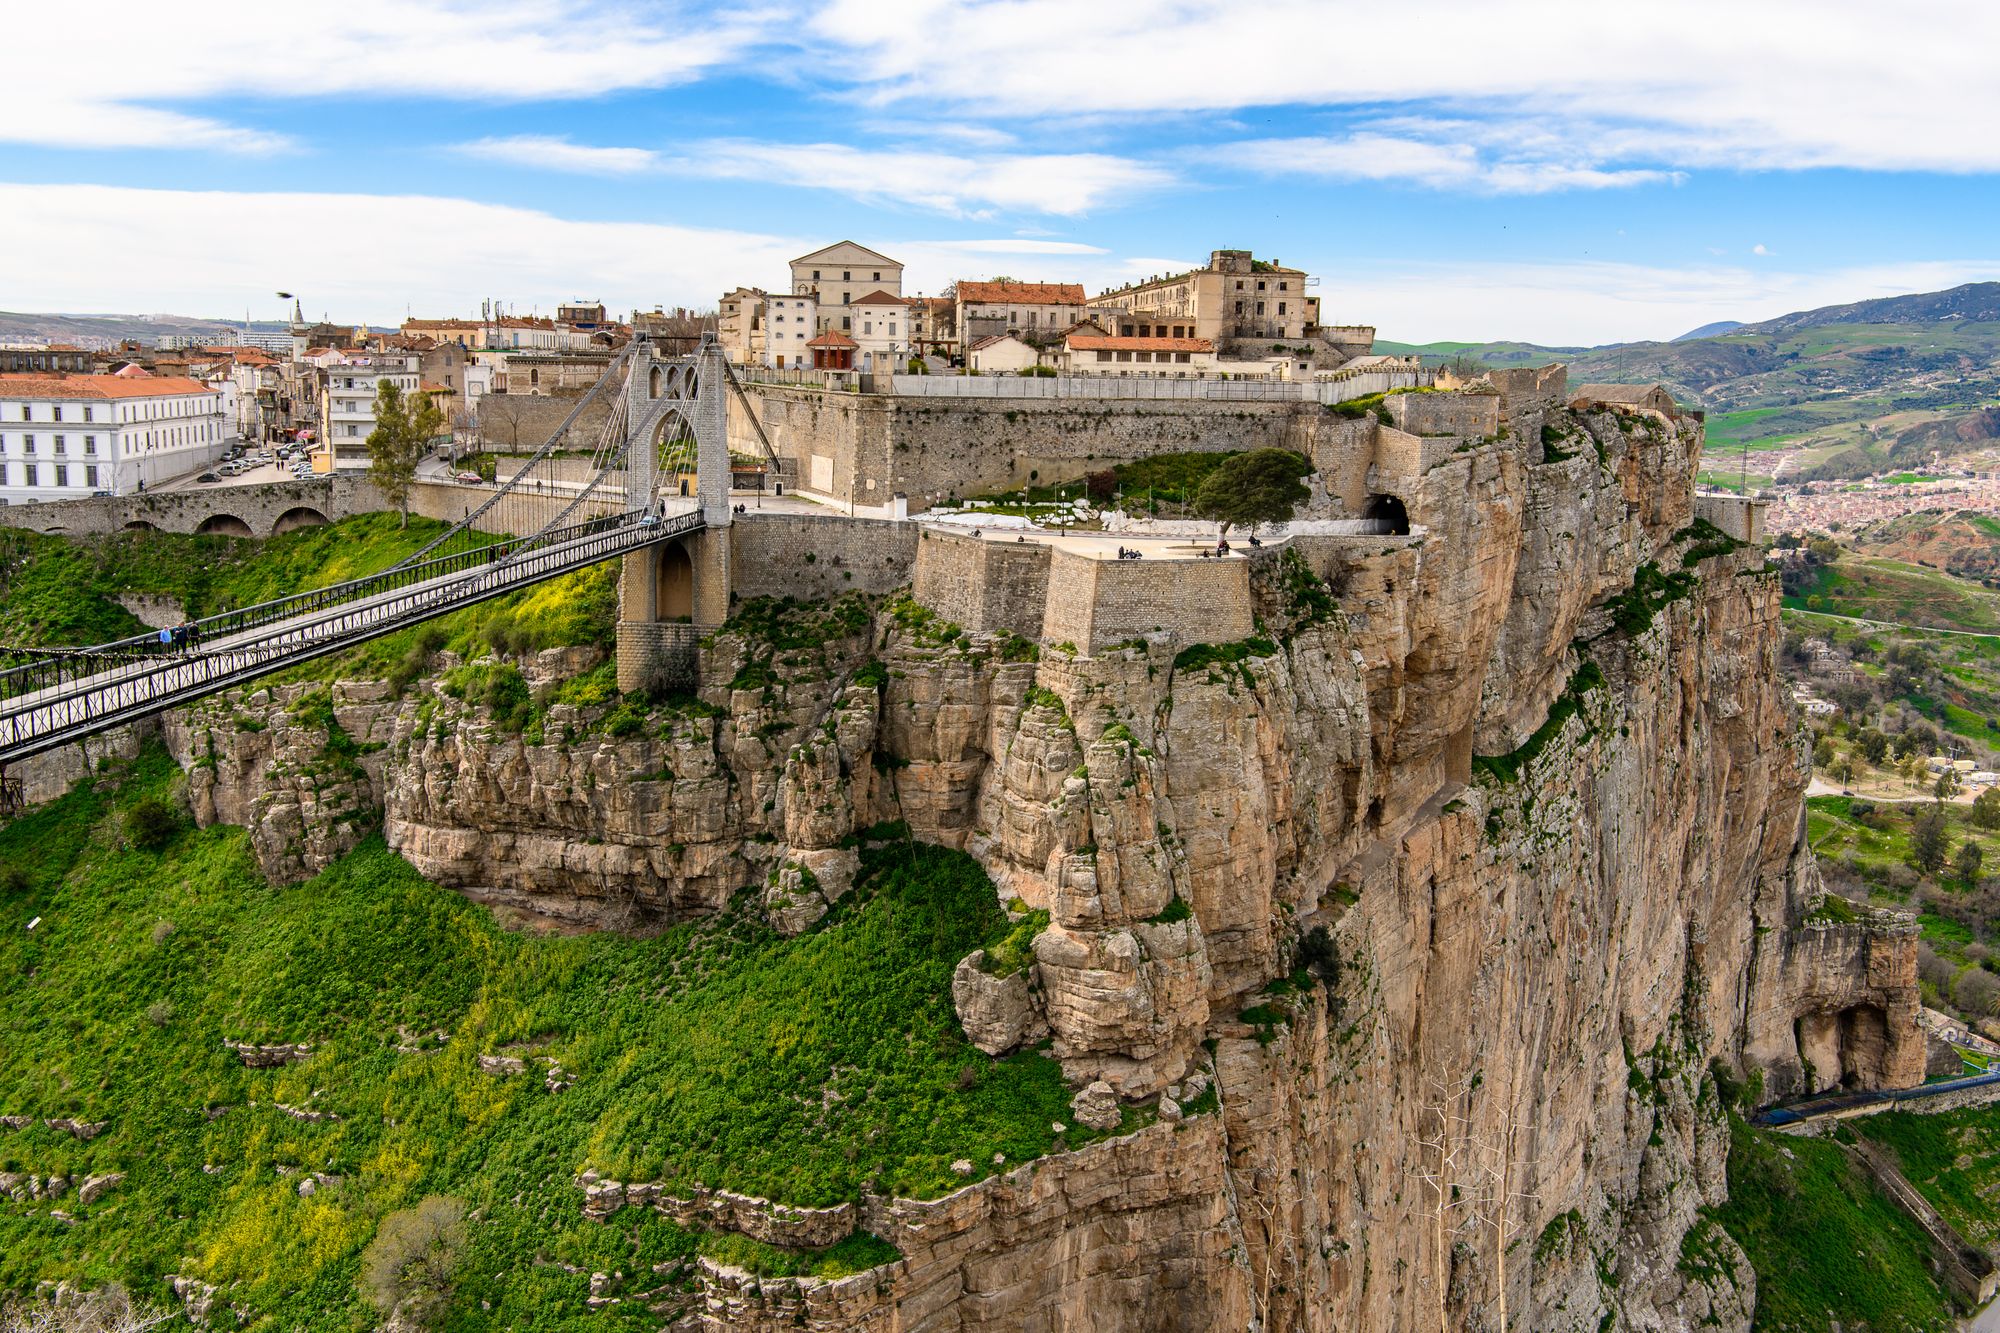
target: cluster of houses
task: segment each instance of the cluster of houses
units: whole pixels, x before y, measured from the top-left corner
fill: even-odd
[[[600,302],[561,305],[553,317],[508,314],[500,301],[485,301],[477,318],[410,319],[394,330],[307,321],[295,300],[289,328],[281,332],[220,328],[206,335],[169,335],[153,345],[126,342],[90,349],[65,343],[0,348],[0,503],[14,504],[100,493],[130,494],[208,467],[233,447],[305,443],[316,472],[367,465],[366,440],[373,429],[375,398],[383,381],[434,399],[458,441],[475,435],[483,403],[494,396],[569,396],[595,383],[618,348],[637,333],[692,347],[712,321],[686,310],[634,312],[628,322],[611,319]]]
[[[780,291],[740,285],[720,297],[717,330],[725,353],[734,364],[784,371],[1094,376],[1201,379],[1219,376],[1289,379],[1406,360],[1374,355],[1372,326],[1321,324],[1314,277],[1240,250],[1214,250],[1206,267],[1147,279],[1092,296],[1078,282],[960,279],[939,296],[905,295],[903,263],[854,241],[842,241],[791,260],[789,280]]]

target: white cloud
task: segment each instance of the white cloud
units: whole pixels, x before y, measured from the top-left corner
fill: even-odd
[[[1581,160],[1567,161],[1487,157],[1473,143],[1429,141],[1362,131],[1343,138],[1316,137],[1241,141],[1202,151],[1201,156],[1215,164],[1239,166],[1268,175],[1308,175],[1340,180],[1408,182],[1438,189],[1458,189],[1497,194],[1544,193],[1558,190],[1612,188],[1670,181],[1674,173],[1649,169],[1604,170]]]
[[[107,5],[21,5],[9,18],[8,90],[12,101],[35,112],[0,119],[0,140],[63,147],[185,147],[264,152],[287,145],[282,136],[171,110],[171,104],[215,97],[288,98],[387,94],[493,102],[592,97],[618,89],[658,87],[689,80],[746,52],[752,44],[783,31],[771,10],[751,8],[714,16],[682,3],[623,4],[612,0],[349,0],[333,9],[292,3],[262,6],[250,21],[194,23],[171,8],[125,0]]]
[[[1760,243],[1753,246],[1752,253],[1758,256],[1768,256],[1770,252],[1765,245]]]
[[[1522,0],[1497,10],[1486,0],[1434,0],[1407,52],[1378,40],[1380,10],[1364,3],[1273,0],[1249,8],[1226,0],[983,0],[905,0],[893,25],[874,22],[875,0],[832,0],[815,11],[810,27],[828,60],[843,68],[855,98],[879,107],[920,104],[934,114],[1066,117],[1111,114],[1136,118],[1261,106],[1317,106],[1377,115],[1398,107],[1498,124],[1518,142],[1503,158],[1584,168],[1815,167],[1981,171],[2000,169],[2000,139],[1985,130],[2000,119],[2000,81],[1990,77],[1991,52],[2000,48],[2000,8],[1982,0],[1938,0],[1923,12],[1926,30],[1949,38],[1923,43],[1921,58],[1885,56],[1885,10],[1863,0],[1681,0],[1670,6],[1605,5],[1594,0]],[[1255,69],[1255,79],[1226,77],[1225,71]],[[1568,184],[1607,184],[1586,175]]]
[[[895,202],[958,217],[989,218],[996,209],[1074,217],[1101,205],[1128,202],[1133,194],[1167,186],[1174,177],[1165,169],[1130,159],[1094,153],[995,155],[974,156],[908,149],[864,149],[837,143],[788,144],[718,139],[693,146],[688,154],[671,160],[669,168],[684,175],[831,190],[861,199]]]
[[[604,300],[613,310],[680,304],[708,307],[734,281],[781,281],[789,259],[812,248],[806,239],[648,223],[576,221],[533,210],[440,197],[156,190],[104,186],[0,184],[0,254],[35,254],[38,262],[9,272],[7,300],[16,309],[164,310],[218,317],[250,308],[261,316],[276,315],[273,290],[297,291],[310,314],[376,323],[399,322],[407,309],[435,315],[470,314],[483,296],[502,295],[524,311],[584,295]],[[157,237],[164,234],[228,237],[227,244],[183,246],[163,263]],[[339,218],[342,225],[320,229],[309,246],[297,244],[301,217]]]
[[[454,151],[467,156],[524,167],[587,174],[621,175],[647,171],[659,166],[659,155],[651,150],[629,147],[601,147],[575,144],[565,137],[523,135],[507,137],[491,137],[455,146]]]
[[[1373,323],[1382,338],[1403,341],[1520,339],[1550,346],[1599,345],[1612,342],[1669,339],[1705,323],[1726,319],[1753,322],[1800,310],[2000,278],[2000,260],[1969,259],[1802,271],[1727,266],[1671,268],[1596,262],[1485,265],[1388,261],[1307,269],[1325,274],[1319,292],[1324,321]]]
[[[618,311],[658,304],[712,308],[720,292],[739,283],[783,287],[790,259],[828,243],[828,235],[785,236],[658,224],[572,220],[535,210],[430,196],[175,191],[88,185],[0,184],[0,254],[35,254],[38,263],[8,276],[7,301],[16,309],[125,311],[157,310],[223,318],[248,307],[262,317],[277,315],[272,290],[298,291],[309,314],[378,324],[400,322],[407,310],[433,315],[469,314],[485,296],[502,296],[524,311],[587,295]],[[1104,249],[1083,242],[998,236],[943,239],[870,238],[870,243],[906,263],[906,291],[935,291],[951,280],[1005,269],[1104,286],[1118,266]],[[161,264],[157,241],[160,234],[228,235],[229,245],[186,247]],[[296,245],[298,217],[340,217],[308,246]]]

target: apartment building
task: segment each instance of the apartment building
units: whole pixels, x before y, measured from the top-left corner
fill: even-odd
[[[810,367],[812,358],[808,346],[817,329],[817,301],[810,295],[771,294],[764,297],[763,346],[757,359],[760,364],[782,369]]]
[[[1248,250],[1216,250],[1207,267],[1130,284],[1089,299],[1087,312],[1120,337],[1200,338],[1219,346],[1235,342],[1296,342],[1314,337],[1319,332],[1319,300],[1307,290],[1317,282],[1300,270],[1257,259]]]
[[[221,391],[195,380],[128,372],[115,375],[0,374],[0,503],[14,504],[86,496],[100,491],[125,495],[194,470],[219,456],[233,438]]]
[[[910,355],[910,316],[907,302],[899,296],[877,290],[859,298],[844,310],[852,325],[849,335],[856,343],[855,369],[866,371],[890,371],[903,368]]]
[[[318,396],[321,412],[321,444],[316,471],[368,466],[367,438],[374,430],[374,406],[381,382],[393,382],[405,395],[417,393],[420,383],[420,358],[414,355],[349,353],[320,367]]]
[[[1150,378],[1207,378],[1217,372],[1215,345],[1207,339],[1182,336],[1127,336],[1103,334],[1094,329],[1072,331],[1063,341],[1061,372],[1066,375]]]
[[[817,305],[816,319],[818,331],[837,330],[853,335],[853,313],[849,308],[862,297],[877,292],[902,296],[903,264],[852,241],[844,240],[791,261],[791,294],[815,296]]]
[[[956,327],[968,345],[983,338],[1011,334],[1032,343],[1054,343],[1064,332],[1084,318],[1088,301],[1082,284],[960,280],[957,284]]]

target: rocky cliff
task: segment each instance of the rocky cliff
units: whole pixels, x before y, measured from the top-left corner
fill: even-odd
[[[1912,937],[1895,923],[1814,921],[1821,890],[1801,833],[1805,772],[1793,707],[1774,672],[1779,589],[1759,557],[1691,519],[1699,424],[1655,414],[1569,414],[1556,387],[1503,398],[1497,433],[1406,436],[1404,467],[1371,466],[1367,484],[1407,505],[1410,535],[1303,539],[1260,555],[1252,577],[1260,633],[1238,643],[1200,646],[1155,633],[1096,654],[961,629],[909,599],[782,611],[757,604],[702,647],[700,695],[646,710],[555,697],[589,662],[556,654],[513,666],[455,664],[400,699],[375,682],[274,689],[204,704],[169,723],[203,818],[247,822],[268,872],[302,878],[382,820],[391,844],[427,875],[484,898],[585,924],[623,928],[710,911],[749,888],[780,930],[804,930],[853,880],[855,832],[887,820],[978,857],[1017,912],[1047,912],[1028,970],[998,979],[969,961],[954,988],[971,1036],[994,1051],[1046,1032],[1079,1094],[1078,1118],[1136,1103],[1159,1122],[1138,1134],[985,1177],[943,1201],[864,1200],[859,1221],[903,1250],[900,1262],[844,1282],[762,1281],[714,1268],[700,1319],[712,1328],[1485,1329],[1748,1328],[1755,1279],[1732,1243],[1697,1215],[1726,1192],[1722,1071],[1768,1090],[1921,1078]],[[518,671],[534,712],[496,705],[492,673]]]

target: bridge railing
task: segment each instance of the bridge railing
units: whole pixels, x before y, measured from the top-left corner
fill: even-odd
[[[454,573],[483,567],[509,557],[515,544],[503,540],[393,568],[381,572],[190,621],[195,642],[214,641],[351,602],[360,601]],[[11,699],[53,688],[138,661],[185,654],[186,642],[162,644],[155,633],[74,650],[45,649],[0,671],[0,699]],[[560,543],[633,522],[631,514],[615,513],[539,535],[538,545]]]
[[[496,561],[461,578],[445,578],[384,598],[351,602],[269,626],[255,639],[138,660],[125,668],[103,671],[54,696],[19,700],[0,711],[0,760],[16,759],[273,671],[328,655],[431,618],[699,528],[703,519],[698,512],[668,518],[623,516],[579,526],[585,530],[563,544],[540,547],[507,564]]]

